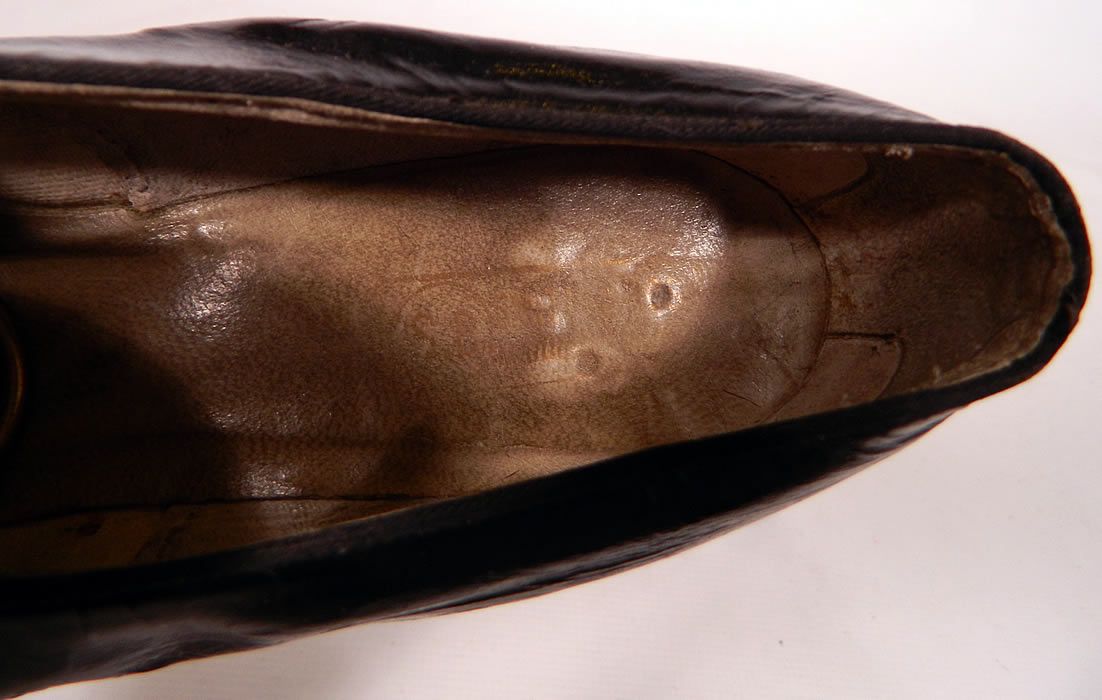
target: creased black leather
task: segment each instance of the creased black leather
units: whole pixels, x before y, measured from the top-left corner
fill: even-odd
[[[563,587],[648,561],[746,523],[833,483],[925,432],[955,408],[1022,381],[1039,370],[1056,351],[1076,321],[1089,280],[1089,255],[1082,221],[1070,190],[1053,167],[1030,149],[989,130],[945,126],[911,112],[835,89],[779,75],[700,64],[675,64],[644,58],[598,55],[391,28],[309,22],[267,21],[162,29],[123,38],[0,40],[0,80],[295,98],[392,114],[503,128],[687,140],[744,142],[774,140],[952,144],[1001,153],[1026,168],[1049,196],[1077,266],[1059,312],[1035,350],[1003,369],[959,384],[703,440],[661,447],[565,473],[239,550],[160,564],[71,575],[0,579],[0,693],[12,695],[51,685],[154,668],[180,660],[274,643],[296,635],[371,620],[475,607]]]
[[[262,96],[291,96],[395,114],[425,117],[485,126],[567,130],[594,133],[624,133],[625,122],[633,123],[632,135],[688,137],[686,117],[706,128],[709,120],[718,121],[724,132],[768,133],[779,125],[760,123],[763,119],[803,122],[816,119],[933,122],[921,115],[844,91],[777,74],[698,63],[674,64],[644,57],[607,56],[404,29],[306,21],[273,21],[206,25],[154,30],[118,38],[0,40],[0,75],[9,79],[152,88]]]

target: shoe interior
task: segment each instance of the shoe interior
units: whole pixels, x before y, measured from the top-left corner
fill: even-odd
[[[1002,156],[953,146],[788,144],[688,147],[528,135],[391,118],[285,100],[245,100],[0,83],[0,294],[19,353],[8,352],[7,402],[24,388],[21,412],[0,457],[0,573],[22,575],[150,563],[240,546],[496,487],[662,444],[720,434],[956,382],[1001,368],[1035,347],[1072,273],[1067,244],[1044,196],[1026,173]]]

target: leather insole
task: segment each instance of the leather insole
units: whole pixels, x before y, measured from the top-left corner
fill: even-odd
[[[257,167],[246,183],[216,187],[164,155],[175,169],[112,161],[106,146],[86,134],[67,141],[52,132],[40,138],[65,168],[17,158],[0,185],[6,234],[0,266],[0,297],[11,311],[27,371],[25,417],[5,456],[0,492],[0,567],[9,571],[67,570],[166,559],[255,542],[432,500],[486,489],[660,444],[718,434],[936,384],[942,375],[981,372],[1028,348],[1045,320],[1059,276],[1058,247],[1028,209],[1017,211],[983,181],[961,202],[937,155],[895,173],[899,159],[784,149],[700,152],[617,147],[541,146],[498,150],[436,158],[290,179]],[[1000,248],[1005,226],[1020,226],[1031,220],[1033,231]],[[1010,178],[991,162],[970,165],[990,179]],[[417,153],[431,148],[412,140],[388,148]],[[951,250],[936,242],[959,236],[956,226],[971,233]],[[211,142],[197,130],[187,159]],[[158,131],[135,132],[129,154]],[[1010,282],[984,280],[994,270],[1009,271]],[[911,299],[890,293],[912,284]]]

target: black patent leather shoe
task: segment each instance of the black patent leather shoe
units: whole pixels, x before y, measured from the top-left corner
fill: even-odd
[[[1089,278],[1089,252],[1075,200],[1057,171],[1030,149],[988,130],[947,126],[884,103],[775,74],[556,50],[386,28],[299,21],[177,27],[119,38],[0,41],[0,303],[4,305],[0,500],[0,690],[10,695],[61,683],[144,670],[362,621],[465,609],[549,591],[654,559],[745,523],[832,484],[920,435],[958,407],[1027,379],[1050,359],[1077,320]]]

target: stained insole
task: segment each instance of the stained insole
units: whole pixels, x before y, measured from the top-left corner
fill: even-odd
[[[207,196],[142,214],[126,211],[74,213],[28,237],[34,244],[0,263],[0,292],[25,320],[30,412],[48,411],[49,420],[28,421],[7,473],[2,512],[7,521],[112,509],[278,500],[287,502],[293,529],[302,527],[303,502],[322,500],[395,503],[467,493],[663,443],[726,432],[763,422],[797,392],[814,363],[827,321],[827,281],[816,242],[776,192],[726,163],[703,155],[623,149],[534,149],[422,162],[312,178]]]

